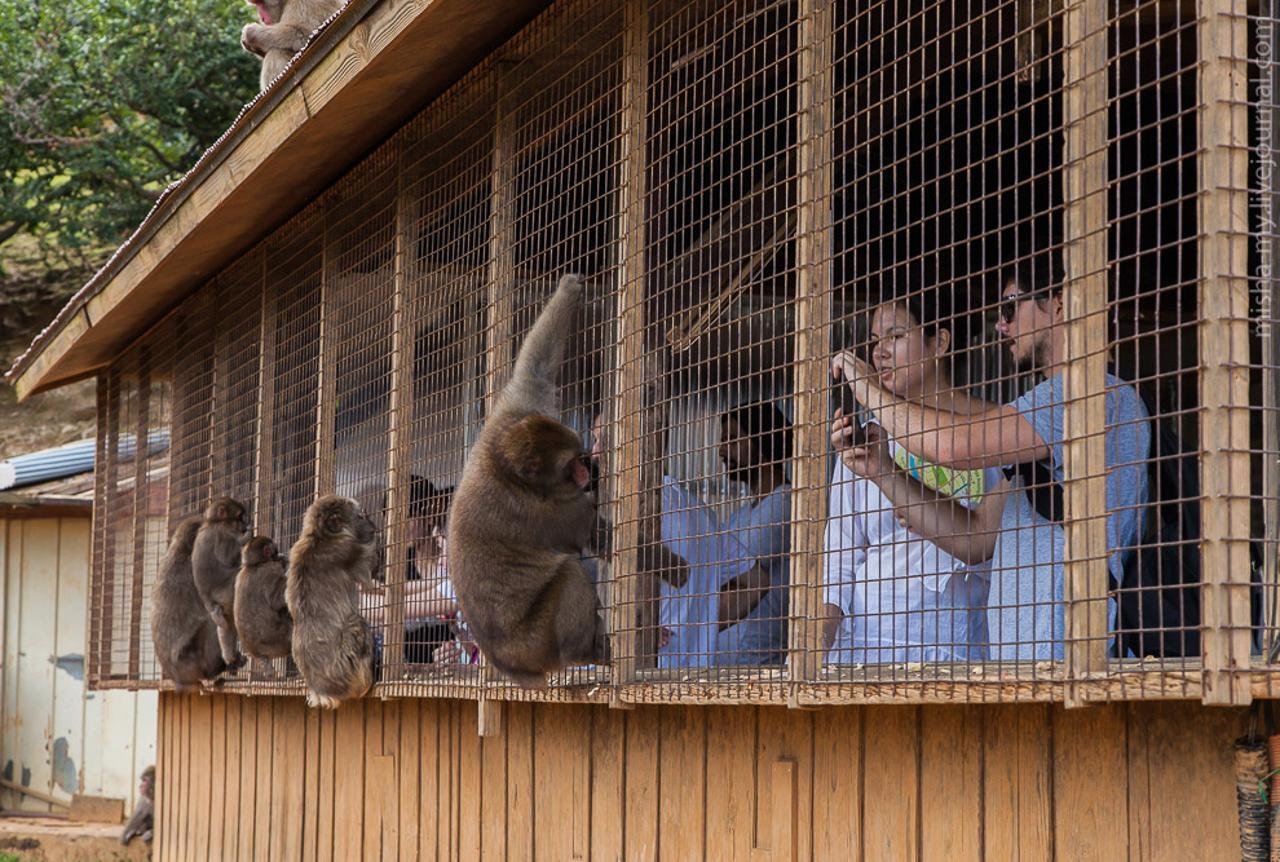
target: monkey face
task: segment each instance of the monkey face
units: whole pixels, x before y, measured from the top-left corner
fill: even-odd
[[[249,4],[256,7],[258,12],[261,23],[268,26],[278,23],[283,13],[283,8],[285,4],[285,0],[246,0]]]
[[[282,556],[279,549],[271,538],[264,536],[254,536],[245,546],[242,550],[242,561],[245,566],[249,567],[258,565],[267,562],[280,560]]]
[[[214,501],[206,512],[206,520],[212,523],[225,523],[234,528],[239,535],[246,535],[249,529],[249,520],[247,511],[243,504],[229,497],[225,497]]]

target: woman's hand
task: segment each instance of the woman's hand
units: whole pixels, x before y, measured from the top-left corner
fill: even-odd
[[[891,399],[879,382],[878,377],[873,367],[848,350],[840,350],[833,356],[831,373],[834,379],[846,381],[858,402],[873,412],[877,411]]]
[[[846,447],[841,453],[841,457],[846,466],[857,475],[873,480],[890,475],[896,467],[889,449],[887,436],[881,427],[873,423],[864,428],[865,440],[862,445]]]

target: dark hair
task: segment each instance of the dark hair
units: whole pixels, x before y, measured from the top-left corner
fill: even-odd
[[[920,282],[902,287],[890,287],[881,291],[875,306],[901,303],[930,340],[936,339],[940,331],[944,330],[950,333],[950,344],[948,355],[952,356],[966,347],[970,339],[970,314],[961,297],[955,296],[960,287],[952,284],[943,285],[938,280],[931,269],[926,266],[921,273]]]
[[[1020,293],[1040,293],[1039,300],[1061,292],[1065,278],[1060,247],[1052,247],[1023,254],[1002,272],[1000,287],[1001,291],[1010,283],[1016,284]]]
[[[722,432],[729,421],[733,421],[750,441],[758,456],[760,464],[782,462],[791,456],[791,426],[781,411],[771,402],[757,402],[737,406],[725,412],[721,417]]]
[[[429,479],[413,474],[410,478],[409,499],[409,518],[426,518],[430,523],[443,525],[451,500],[453,492],[452,488],[437,489]]]

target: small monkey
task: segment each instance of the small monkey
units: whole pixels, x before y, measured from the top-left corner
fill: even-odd
[[[120,840],[122,844],[127,846],[134,837],[140,837],[147,843],[151,843],[153,835],[155,766],[147,766],[140,776],[139,790],[140,796],[133,812],[122,833]]]
[[[246,0],[258,10],[260,24],[246,24],[242,31],[241,44],[244,49],[261,57],[260,89],[264,90],[284,69],[295,54],[302,50],[313,32],[344,5],[347,0]]]
[[[165,677],[173,680],[179,693],[199,687],[201,680],[213,680],[227,667],[221,654],[217,629],[195,588],[192,567],[192,551],[203,520],[200,516],[191,516],[179,523],[161,562],[153,590],[151,620],[155,655]]]
[[[235,669],[243,665],[244,658],[239,651],[234,614],[235,578],[241,564],[241,550],[248,532],[248,521],[245,507],[234,499],[224,497],[215,500],[209,505],[195,541],[192,553],[192,564],[195,586],[217,628],[223,658],[229,668]]]
[[[291,648],[292,623],[285,597],[286,582],[285,559],[272,539],[264,536],[254,536],[242,550],[242,566],[236,578],[234,607],[235,625],[243,650],[248,655],[262,659],[274,659],[288,656]]]
[[[286,603],[293,620],[292,645],[293,658],[308,686],[307,699],[309,706],[336,709],[343,700],[362,696],[373,683],[373,645],[369,626],[360,612],[357,585],[372,593],[382,591],[372,578],[377,567],[376,527],[354,499],[329,494],[316,500],[306,512],[301,533],[290,552],[287,572]]]
[[[522,344],[514,370],[467,461],[449,514],[450,572],[463,613],[482,651],[496,669],[522,686],[545,686],[545,675],[570,665],[608,660],[607,639],[596,591],[579,557],[591,543],[597,520],[589,462],[577,434],[556,420],[556,378],[583,289],[577,276],[567,275],[562,280]]]

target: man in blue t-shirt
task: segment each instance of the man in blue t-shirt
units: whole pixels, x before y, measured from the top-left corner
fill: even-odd
[[[1038,375],[1042,382],[1008,405],[997,406],[982,414],[961,416],[899,399],[880,384],[873,371],[848,351],[837,355],[833,371],[852,380],[856,396],[906,449],[931,462],[966,469],[1003,466],[1009,475],[980,505],[979,528],[987,534],[992,556],[988,617],[991,658],[999,660],[1039,660],[1063,658],[1063,529],[1061,523],[1045,517],[1028,481],[1033,471],[1020,465],[1039,465],[1044,484],[1063,482],[1066,331],[1060,281],[1049,276],[1050,268],[1039,258],[1014,271],[1003,283],[998,329],[1020,371]],[[1089,472],[1105,470],[1107,477],[1106,526],[1109,570],[1118,582],[1123,582],[1122,551],[1136,543],[1147,492],[1147,460],[1150,449],[1150,425],[1145,407],[1133,386],[1108,373],[1105,406],[1105,465],[1084,465]]]

